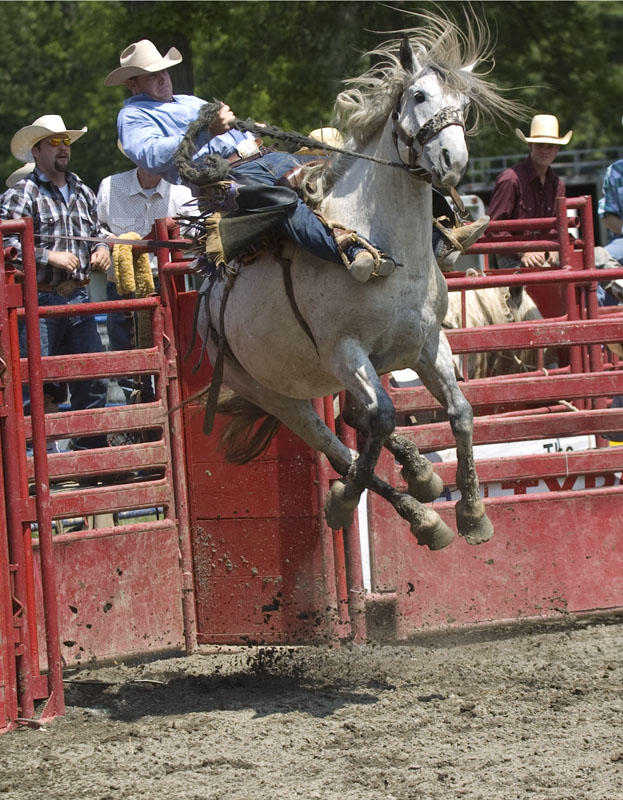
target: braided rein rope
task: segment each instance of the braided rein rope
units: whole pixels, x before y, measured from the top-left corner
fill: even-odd
[[[222,104],[218,101],[203,104],[195,121],[190,124],[174,156],[174,162],[180,174],[185,180],[198,186],[203,186],[226,179],[230,166],[226,159],[216,154],[206,154],[199,165],[194,165],[192,159],[197,151],[195,141],[201,132],[208,131]],[[233,127],[242,132],[248,132],[259,138],[267,136],[295,147],[307,147],[335,153],[351,158],[358,158],[405,171],[415,178],[431,182],[431,176],[424,168],[401,161],[393,161],[331,145],[295,131],[286,131],[276,126],[235,118]],[[444,127],[453,124],[463,124],[453,109],[445,109],[424,125],[417,138],[423,144]],[[460,214],[465,215],[465,209],[458,193],[454,187],[450,187],[449,192]]]

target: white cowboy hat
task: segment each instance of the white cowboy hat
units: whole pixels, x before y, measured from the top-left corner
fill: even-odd
[[[13,171],[6,179],[5,183],[8,188],[12,188],[17,183],[32,172],[35,167],[35,162],[27,162]]]
[[[340,131],[335,128],[329,127],[322,127],[324,128],[314,129],[307,135],[311,138],[334,147],[342,147],[344,142]],[[301,147],[295,154],[321,154],[329,152],[319,148]]]
[[[530,133],[527,138],[520,129],[515,129],[515,134],[525,143],[541,143],[561,145],[567,145],[573,134],[572,130],[567,132],[564,137],[559,137],[559,123],[557,117],[553,115],[542,114],[533,116],[531,123]]]
[[[130,78],[149,73],[157,72],[179,64],[183,59],[182,55],[177,48],[171,47],[163,57],[154,44],[150,40],[144,39],[130,45],[124,49],[120,56],[120,66],[114,70],[106,77],[104,82],[106,86],[113,86],[122,85]]]
[[[26,161],[30,159],[33,146],[46,137],[56,134],[65,134],[74,142],[87,132],[86,126],[79,130],[68,130],[61,116],[57,115],[45,115],[35,120],[32,124],[24,127],[17,131],[12,138],[10,148],[12,154],[21,161]]]

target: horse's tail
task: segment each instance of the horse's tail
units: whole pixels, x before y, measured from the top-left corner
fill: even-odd
[[[217,412],[227,415],[231,418],[221,434],[220,441],[220,449],[224,450],[226,461],[238,464],[245,464],[257,457],[267,449],[281,425],[280,421],[275,417],[265,412],[261,408],[232,391],[228,390],[221,393],[217,406]],[[262,420],[257,429],[255,423]]]

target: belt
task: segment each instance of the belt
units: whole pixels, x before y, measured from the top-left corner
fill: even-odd
[[[69,296],[79,289],[87,286],[89,282],[88,280],[80,281],[72,279],[67,279],[55,285],[42,282],[38,283],[38,290],[55,293],[62,297],[67,297]]]
[[[274,148],[269,148],[262,146],[260,146],[257,152],[250,156],[246,157],[241,157],[237,152],[226,158],[232,167],[237,167],[244,163],[250,162],[259,158],[271,152],[274,152]]]

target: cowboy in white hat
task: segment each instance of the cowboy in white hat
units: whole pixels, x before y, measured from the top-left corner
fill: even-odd
[[[557,155],[560,147],[569,143],[573,132],[569,130],[564,136],[560,136],[557,116],[546,114],[537,114],[532,119],[528,137],[518,128],[515,132],[519,139],[529,145],[529,154],[527,158],[502,172],[496,182],[488,210],[491,220],[538,218],[553,217],[556,213],[556,198],[565,195],[566,189],[563,181],[554,171],[551,166]],[[528,252],[521,254],[509,254],[497,257],[498,266],[504,268],[547,266],[547,254],[543,252]],[[539,238],[543,232],[526,232],[526,238]]]
[[[170,48],[163,56],[151,41],[144,39],[125,48],[120,56],[120,65],[104,79],[107,86],[126,85],[133,95],[125,101],[118,118],[118,134],[124,150],[133,162],[173,183],[186,183],[202,196],[202,206],[212,210],[249,212],[258,231],[269,226],[282,232],[319,257],[347,267],[355,279],[362,281],[387,275],[396,267],[393,261],[359,236],[354,242],[351,234],[344,235],[338,244],[332,233],[302,201],[294,190],[276,184],[281,176],[299,164],[296,157],[288,153],[268,151],[259,145],[251,134],[238,131],[233,126],[236,118],[228,105],[221,103],[206,104],[202,99],[188,95],[174,95],[168,70],[183,60],[177,48]],[[199,175],[205,188],[200,192],[195,181],[182,178],[174,157],[190,124],[196,121],[200,111],[206,127],[198,137],[192,170]],[[251,242],[243,239],[229,246],[227,254],[219,249],[224,239],[217,237],[219,255],[226,260],[247,248]],[[227,226],[228,220],[225,216],[218,225]],[[193,166],[201,163],[200,170]]]
[[[61,116],[57,115],[45,115],[36,119],[33,123],[18,130],[12,138],[10,148],[13,155],[21,161],[28,161],[32,156],[32,150],[35,145],[48,137],[57,138],[67,146],[71,145],[85,134],[88,130],[86,126],[78,130],[69,130],[65,125]]]
[[[35,238],[35,264],[37,275],[39,305],[77,305],[90,302],[87,287],[92,269],[105,271],[110,263],[110,252],[106,243],[89,241],[93,238],[101,239],[110,234],[99,225],[94,194],[69,167],[72,144],[83,136],[88,128],[70,129],[59,115],[44,115],[16,132],[11,141],[11,153],[20,160],[34,159],[34,168],[14,186],[6,191],[0,199],[0,219],[32,218]],[[63,317],[41,317],[40,322],[41,351],[43,356],[87,352],[101,352],[103,348],[93,315]],[[107,383],[104,379],[70,382],[71,405],[73,409],[104,407],[106,402]],[[106,446],[106,436],[77,440],[75,449]],[[16,248],[18,255],[17,268],[23,268],[21,242],[18,236],[9,236],[6,243]],[[26,336],[23,326],[20,330],[20,348],[22,355],[26,355]]]

